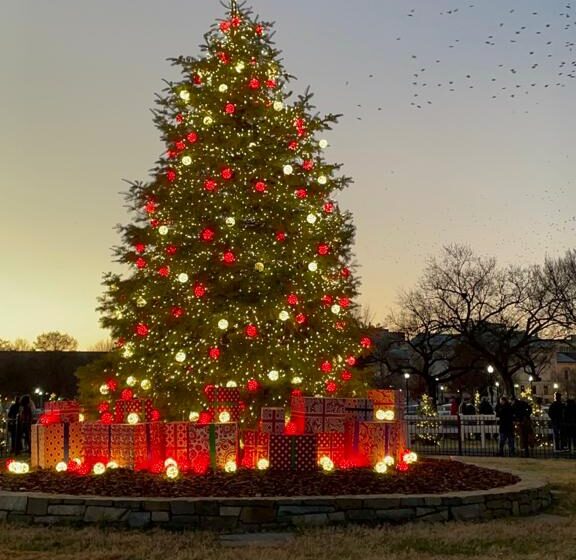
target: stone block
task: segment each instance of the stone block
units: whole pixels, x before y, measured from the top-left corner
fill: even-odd
[[[27,510],[27,505],[28,497],[24,495],[0,495],[0,510],[6,510],[10,512],[19,513],[23,513]]]
[[[467,521],[480,519],[482,515],[486,508],[482,505],[478,504],[472,504],[468,505],[453,506],[449,509],[453,518],[458,521]]]
[[[328,514],[326,513],[312,513],[310,514],[300,515],[292,517],[292,522],[295,526],[302,527],[308,527],[313,526],[315,527],[327,525],[329,521]]]
[[[462,505],[481,504],[485,503],[485,496],[466,496],[462,497]]]
[[[424,507],[417,507],[416,510],[416,517],[421,517],[432,514],[437,512],[436,508]]]
[[[172,515],[170,523],[170,527],[181,528],[197,528],[200,524],[200,517],[197,515]]]
[[[334,511],[334,507],[323,506],[303,505],[280,505],[278,511],[278,516],[291,515],[301,515],[310,514],[325,513],[329,513]]]
[[[57,505],[48,505],[48,515],[68,516],[72,516],[83,517],[86,509],[84,505],[74,505],[61,504]]]
[[[373,521],[377,518],[376,517],[377,510],[367,509],[359,509],[355,510],[348,510],[345,512],[348,520],[353,521],[366,521],[364,522]]]
[[[67,505],[85,505],[85,499],[79,498],[64,498],[66,499],[62,499],[61,503]]]
[[[363,502],[363,507],[366,508],[379,510],[386,509],[397,508],[400,506],[401,500],[398,498],[376,498],[374,499],[365,499]],[[355,505],[355,508],[358,508],[358,501],[354,501]]]
[[[488,500],[486,503],[486,507],[489,509],[504,509],[511,510],[512,506],[512,502],[508,500],[503,500],[497,499],[499,500]]]
[[[440,506],[444,503],[441,497],[426,497],[424,500],[425,505],[433,507],[434,506]]]
[[[519,507],[519,514],[522,515],[528,515],[533,512],[532,508],[530,504],[520,504]]]
[[[240,520],[244,523],[250,524],[255,523],[253,524],[269,523],[275,521],[277,517],[276,510],[272,507],[264,508],[266,507],[258,507],[246,506],[241,509]]]
[[[170,520],[170,516],[169,512],[165,511],[152,511],[151,514],[151,521],[154,523],[162,523],[169,522]]]
[[[217,501],[199,501],[195,503],[196,509],[196,513],[202,516],[217,516],[219,512],[219,505]]]
[[[401,523],[409,521],[415,518],[416,512],[414,508],[398,508],[400,509],[378,510],[375,512],[377,520],[388,523]]]
[[[170,502],[166,501],[146,501],[142,503],[142,507],[143,511],[156,512],[160,511],[169,512],[170,510]]]
[[[47,514],[48,508],[48,499],[41,498],[29,497],[27,506],[26,513],[37,516],[43,516]]]
[[[238,517],[242,511],[242,507],[234,506],[220,506],[219,513],[220,516],[229,517]]]
[[[340,511],[338,512],[328,513],[328,518],[330,522],[336,523],[345,522],[346,520],[346,515],[344,511]]]
[[[150,525],[151,519],[151,512],[130,511],[125,520],[130,528],[144,528]]]
[[[234,517],[205,516],[204,516],[200,516],[200,528],[205,529],[212,531],[216,531],[229,530],[236,529],[238,525],[238,518]]]
[[[173,515],[191,515],[196,514],[196,505],[194,502],[178,501],[176,502],[171,502],[170,506],[170,510]]]
[[[351,499],[346,498],[334,499],[335,506],[338,510],[357,509],[358,507],[358,499],[350,498]],[[366,507],[371,507],[370,505]]]
[[[449,512],[447,508],[446,510],[442,510],[435,513],[418,518],[417,521],[422,522],[428,522],[432,523],[443,522],[448,521],[449,517]]]
[[[6,511],[0,511],[0,521],[6,521],[8,516],[8,512]]]
[[[83,518],[85,522],[95,523],[102,522],[113,522],[121,520],[128,510],[119,507],[99,506],[88,505]]]
[[[403,507],[411,507],[424,506],[425,504],[425,498],[409,497],[405,497],[407,498],[401,498],[400,501],[400,506]]]
[[[8,512],[7,520],[12,523],[25,524],[31,524],[33,520],[33,517],[19,512]]]
[[[512,515],[514,516],[518,516],[520,515],[519,504],[517,501],[513,501],[512,504]]]

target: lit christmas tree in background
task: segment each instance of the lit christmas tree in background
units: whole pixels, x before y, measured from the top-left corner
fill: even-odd
[[[135,220],[122,229],[123,245],[117,249],[118,260],[131,268],[124,277],[110,273],[105,278],[106,292],[101,301],[102,323],[117,341],[112,369],[104,375],[80,378],[84,402],[94,401],[95,394],[125,389],[125,396],[152,396],[166,418],[189,418],[206,408],[206,397],[215,386],[241,387],[246,416],[263,405],[284,405],[293,389],[309,395],[345,395],[365,385],[353,368],[357,356],[372,343],[362,334],[354,314],[358,286],[351,269],[354,229],[350,213],[340,210],[333,195],[350,184],[350,179],[339,174],[340,166],[325,161],[323,153],[328,144],[323,135],[337,120],[337,115],[314,115],[309,92],[291,102],[286,87],[289,80],[270,37],[271,27],[232,1],[228,17],[208,31],[202,58],[179,57],[171,62],[182,70],[183,80],[169,84],[154,116],[166,148],[147,183],[134,183],[127,196]]]

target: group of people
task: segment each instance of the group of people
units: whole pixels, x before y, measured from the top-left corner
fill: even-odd
[[[502,396],[496,408],[496,414],[499,420],[499,455],[503,457],[505,446],[508,445],[510,455],[515,455],[515,431],[517,427],[521,448],[525,456],[528,457],[530,448],[535,446],[535,434],[531,419],[532,411],[531,405],[527,402],[513,396],[510,398]]]
[[[552,427],[554,438],[554,446],[556,451],[562,451],[570,449],[576,450],[576,400],[569,398],[564,404],[560,393],[556,393],[554,402],[550,406],[548,412]]]
[[[10,454],[17,455],[23,452],[30,452],[31,446],[31,429],[34,418],[35,407],[34,403],[29,395],[24,395],[21,397],[16,396],[10,405],[7,412],[7,426],[10,449]]]

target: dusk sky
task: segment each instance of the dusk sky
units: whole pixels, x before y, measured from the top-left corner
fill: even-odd
[[[496,256],[501,264],[541,263],[546,255],[556,256],[575,246],[576,54],[576,5],[566,0],[289,0],[249,1],[264,20],[276,22],[276,43],[283,52],[286,70],[297,77],[292,89],[300,93],[310,84],[319,112],[344,113],[339,126],[328,136],[327,160],[344,163],[344,170],[356,183],[339,197],[342,207],[352,210],[357,228],[356,254],[362,285],[360,303],[369,306],[377,321],[383,321],[401,288],[408,288],[418,279],[427,258],[438,254],[443,244],[468,243],[480,254]],[[97,301],[103,272],[119,269],[112,261],[112,247],[120,241],[114,225],[130,221],[121,193],[128,187],[121,179],[144,180],[163,148],[149,110],[165,79],[178,78],[167,57],[198,54],[205,31],[226,12],[217,0],[51,0],[5,0],[0,18],[0,159],[2,202],[0,209],[1,269],[0,278],[0,339],[33,339],[43,331],[60,330],[75,336],[83,349],[108,336],[98,325]]]

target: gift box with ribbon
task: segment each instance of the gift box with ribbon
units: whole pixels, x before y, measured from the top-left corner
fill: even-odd
[[[344,443],[345,437],[344,433],[330,432],[332,433],[321,433],[317,434],[317,460],[320,461],[323,457],[327,457],[333,461],[337,465],[339,464],[344,456],[345,449],[344,448]]]
[[[34,424],[31,428],[31,466],[38,468],[54,468],[58,463],[63,462],[67,463],[71,460],[82,457],[83,449],[83,437],[82,424],[75,422],[64,422],[66,423],[42,424]]]
[[[269,461],[270,434],[265,432],[251,430],[242,432],[242,441],[243,445],[242,450],[242,459],[241,463],[244,468],[258,468],[258,460],[265,459]]]
[[[164,425],[160,423],[147,423],[143,424],[111,424],[111,445],[110,458],[117,463],[119,467],[137,470],[146,470],[163,466],[165,451]]]
[[[146,398],[134,398],[130,399],[123,399],[116,401],[114,411],[114,423],[128,423],[128,416],[133,413],[138,414],[138,422],[144,423],[152,421],[153,402],[152,399]]]
[[[383,390],[368,390],[367,393],[368,398],[371,399],[374,404],[374,417],[366,420],[391,421],[401,420],[403,416],[403,409],[401,405],[403,401],[399,397],[399,393],[397,390],[389,389]]]
[[[271,470],[298,471],[309,471],[317,469],[317,434],[290,435],[278,434],[270,434],[270,442],[269,465]]]
[[[189,459],[189,445],[188,430],[191,422],[170,422],[165,424],[164,423],[166,451],[166,458],[172,458],[180,465],[184,465],[188,463]]]
[[[44,404],[44,416],[55,419],[60,422],[79,422],[80,406],[77,401],[66,400],[68,401],[49,401]]]
[[[345,407],[345,400],[340,398],[318,397],[291,396],[291,422],[295,424],[297,434],[307,434],[327,432],[344,432]]]
[[[263,407],[261,410],[260,431],[273,434],[280,434],[284,433],[285,423],[285,409],[281,407]]]
[[[398,422],[389,423],[385,422],[360,422],[353,419],[346,420],[345,443],[345,454],[352,456],[356,455],[365,458],[369,465],[374,465],[383,460],[387,456],[393,457],[396,461],[400,458],[403,448],[402,425]]]
[[[189,425],[188,436],[189,460],[192,468],[195,469],[196,465],[206,462],[213,470],[220,469],[224,469],[227,462],[232,461],[237,462],[238,458],[238,428],[236,423],[214,424],[204,424],[194,423]]]
[[[344,402],[346,417],[352,417],[359,421],[369,421],[374,419],[374,404],[372,400],[367,398],[345,398]]]
[[[217,386],[212,388],[207,393],[207,397],[209,405],[209,411],[213,413],[213,418],[218,422],[238,422],[240,419],[240,389],[236,387],[221,387]],[[227,420],[223,420],[222,413],[228,413],[229,417]]]
[[[97,422],[86,422],[81,424],[84,440],[83,459],[87,464],[92,465],[98,462],[108,463],[111,456],[111,425]]]

